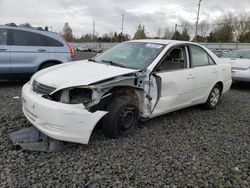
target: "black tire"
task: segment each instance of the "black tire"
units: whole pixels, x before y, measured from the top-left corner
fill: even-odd
[[[46,63],[42,65],[39,69],[40,70],[50,67],[56,65],[56,63]]]
[[[218,104],[219,104],[221,97],[222,89],[220,85],[218,84],[216,84],[211,91],[205,104],[205,108],[210,110],[215,109]]]
[[[108,106],[106,110],[110,112],[103,118],[102,122],[105,133],[105,135],[111,138],[120,138],[118,137],[123,136],[127,135],[134,130],[138,123],[139,115],[139,110],[136,104],[137,104],[136,100],[132,97],[124,96],[120,96],[122,97],[116,97]]]

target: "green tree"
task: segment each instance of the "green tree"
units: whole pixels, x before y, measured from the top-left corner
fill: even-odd
[[[46,31],[48,31],[48,26],[47,26],[43,29]]]
[[[73,33],[71,28],[69,24],[66,22],[63,28],[63,33],[62,34],[66,41],[71,42],[73,39]]]
[[[191,40],[190,39],[190,36],[187,29],[184,29],[181,34],[180,36],[180,40],[187,41]]]
[[[145,32],[145,28],[144,24],[143,26],[140,24],[139,23],[137,30],[134,35],[134,39],[146,39],[147,37]]]
[[[175,40],[181,40],[181,35],[179,31],[177,30],[178,31],[174,32],[172,39]]]
[[[215,33],[211,31],[209,35],[209,36],[206,37],[208,43],[209,42],[216,42],[216,38]]]
[[[114,39],[112,39],[114,43],[115,42],[119,42],[119,38],[117,32],[114,32],[114,34],[112,38]]]

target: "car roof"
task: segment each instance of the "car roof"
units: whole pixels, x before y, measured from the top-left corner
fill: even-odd
[[[139,40],[132,40],[127,42],[144,42],[153,43],[162,44],[166,45],[174,43],[179,44],[187,43],[190,44],[194,44],[199,45],[196,43],[185,41],[173,40],[157,39],[141,39]]]
[[[28,28],[15,26],[1,25],[0,24],[0,28],[5,29],[11,29],[16,30],[27,31],[37,33],[48,35],[58,35],[58,33],[49,31],[41,30],[39,30],[35,28]]]
[[[51,37],[59,41],[65,45],[65,41],[63,37],[58,33],[49,31],[41,30],[39,30],[35,28],[28,28],[13,26],[4,25],[0,25],[0,28],[3,29],[9,29],[23,31],[31,32],[43,35],[49,37]]]

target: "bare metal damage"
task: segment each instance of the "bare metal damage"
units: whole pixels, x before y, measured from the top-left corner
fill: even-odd
[[[128,95],[132,97],[135,97],[138,101],[139,108],[141,112],[141,117],[146,119],[150,118],[151,114],[160,98],[161,86],[161,80],[160,76],[147,74],[147,71],[139,71],[132,74],[120,76],[115,78],[106,80],[96,83],[90,85],[89,88],[93,90],[92,99],[89,103],[85,104],[86,109],[90,110],[96,106],[104,99],[110,96],[115,95]],[[152,90],[157,93],[154,97],[152,94]]]

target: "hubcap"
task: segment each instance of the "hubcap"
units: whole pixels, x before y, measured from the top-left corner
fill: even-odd
[[[120,114],[118,122],[119,132],[122,134],[126,133],[126,131],[128,131],[133,125],[135,121],[135,108],[127,107],[125,108],[124,108],[121,114]]]
[[[210,104],[213,106],[216,106],[217,102],[218,103],[220,96],[220,90],[218,88],[214,88],[211,94],[210,100]]]

